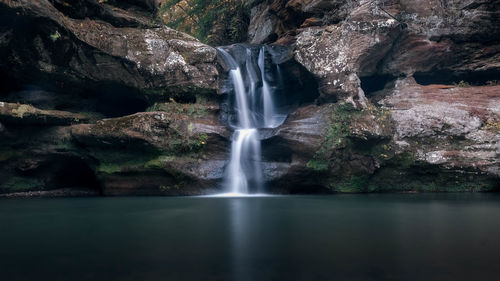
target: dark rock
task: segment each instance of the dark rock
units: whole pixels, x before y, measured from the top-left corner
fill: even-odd
[[[215,66],[216,50],[201,43],[191,36],[166,27],[142,23],[133,28],[128,24],[122,25],[109,19],[116,19],[113,14],[102,15],[101,10],[117,10],[105,4],[92,1],[81,1],[72,8],[77,10],[82,4],[90,10],[99,7],[95,19],[73,15],[65,9],[58,10],[47,0],[42,1],[0,1],[0,14],[3,28],[0,33],[0,54],[5,59],[0,64],[1,71],[20,83],[36,84],[42,88],[58,94],[68,92],[80,99],[90,98],[100,95],[100,89],[103,84],[119,88],[127,87],[137,91],[134,101],[141,98],[152,102],[181,94],[192,95],[199,94],[216,93],[218,72]],[[70,97],[64,100],[70,104]],[[136,17],[133,12],[130,17]]]
[[[224,167],[228,159],[229,137],[230,133],[222,126],[212,114],[200,118],[169,112],[150,112],[136,114],[119,118],[102,120],[93,125],[76,125],[71,128],[72,135],[80,146],[84,147],[98,163],[97,172],[104,194],[113,195],[136,194],[166,194],[173,195],[204,194],[213,192],[219,187],[224,175]]]
[[[266,2],[264,2],[252,8],[250,16],[251,19],[248,30],[248,35],[250,43],[256,44],[269,43],[274,41],[279,37],[276,33],[276,27],[278,23],[278,17],[270,12],[269,8]]]
[[[313,17],[306,19],[301,25],[300,27],[303,28],[314,26],[320,26],[324,23],[323,22],[321,19]]]

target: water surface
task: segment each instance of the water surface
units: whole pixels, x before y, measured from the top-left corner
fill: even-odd
[[[236,198],[223,198],[183,197],[91,198],[0,200],[0,280],[249,280],[350,280],[500,280],[500,196],[496,194],[383,194],[376,195],[296,196]]]

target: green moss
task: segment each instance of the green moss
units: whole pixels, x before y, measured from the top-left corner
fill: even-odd
[[[333,108],[333,112],[328,121],[329,127],[325,139],[319,149],[311,160],[307,163],[307,167],[316,170],[327,170],[331,159],[332,153],[335,149],[346,147],[350,144],[348,137],[350,134],[350,124],[354,116],[358,116],[364,113],[356,109],[349,103],[340,103]]]
[[[202,118],[208,115],[208,111],[207,107],[199,104],[184,104],[173,101],[168,103],[156,103],[152,106],[145,110],[149,112],[158,111],[167,112],[185,115],[190,116],[196,118]]]
[[[77,113],[91,120],[92,121],[103,119],[106,117],[102,114],[97,112],[93,112],[83,111],[84,112],[79,112]]]
[[[471,85],[467,82],[466,82],[463,80],[462,80],[457,83],[453,83],[454,86],[459,87],[471,87]]]
[[[312,169],[316,171],[323,171],[327,170],[329,165],[328,161],[326,161],[322,159],[313,159],[309,161],[308,161],[306,165],[306,167]]]
[[[43,183],[40,181],[36,179],[20,177],[13,177],[3,184],[2,188],[9,192],[19,192],[40,189],[43,187]]]
[[[15,150],[11,149],[8,149],[4,150],[0,150],[0,162],[5,161],[17,156],[18,154]]]
[[[104,163],[99,165],[97,171],[103,173],[111,174],[121,172],[123,167],[124,167],[123,165],[106,163]]]
[[[396,156],[390,161],[396,165],[398,165],[403,168],[408,168],[412,166],[416,165],[416,156],[412,153],[407,152]]]
[[[61,34],[56,30],[54,33],[49,35],[50,39],[54,42],[58,40],[60,37],[61,39]]]
[[[201,134],[194,138],[189,138],[187,144],[188,150],[191,152],[196,152],[200,151],[203,146],[206,145],[208,139],[208,135],[204,133],[201,133]]]
[[[161,168],[165,167],[166,164],[175,160],[176,160],[177,157],[168,155],[163,155],[149,161],[146,163],[145,163],[144,167],[148,169],[155,168]]]
[[[343,179],[338,179],[332,180],[332,182],[328,185],[330,189],[336,192],[345,193],[358,193],[373,192],[378,190],[378,187],[375,185],[370,183],[370,176],[366,175],[358,176],[354,175],[342,180]]]
[[[423,163],[413,162],[411,168],[401,166],[395,162],[385,167],[380,168],[375,174],[370,177],[370,184],[377,186],[377,191],[388,192],[473,192],[498,190],[500,186],[497,179],[484,175],[479,174],[458,172]]]
[[[133,170],[139,170],[145,168],[145,164],[151,160],[156,158],[160,153],[154,150],[148,151],[134,151],[134,152],[123,150],[117,150],[94,149],[88,153],[98,161],[96,169],[98,172],[110,174],[128,171]]]

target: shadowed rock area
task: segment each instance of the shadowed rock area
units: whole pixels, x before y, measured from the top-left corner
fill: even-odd
[[[280,71],[281,79],[269,79],[269,84],[276,88],[278,109],[290,114],[282,125],[273,129],[261,129],[263,174],[266,191],[276,193],[500,191],[500,51],[499,2],[491,0],[385,0],[323,1],[319,0],[257,1],[242,3],[249,14],[248,43],[223,47],[233,55],[248,51],[258,54],[262,43],[267,44],[265,61]],[[229,69],[213,47],[203,44],[192,36],[167,27],[155,17],[165,2],[153,0],[100,1],[94,0],[63,1],[57,0],[0,0],[0,135],[0,196],[163,195],[193,195],[220,192],[228,163],[232,129],[228,125],[234,110],[229,106],[232,95],[228,74]]]

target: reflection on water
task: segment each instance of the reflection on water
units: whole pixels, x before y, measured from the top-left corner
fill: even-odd
[[[105,198],[68,199],[0,200],[0,280],[233,280],[237,281],[264,280],[497,280],[500,272],[500,196],[493,194],[426,194],[422,195],[353,195],[296,197],[292,196],[217,198]]]

